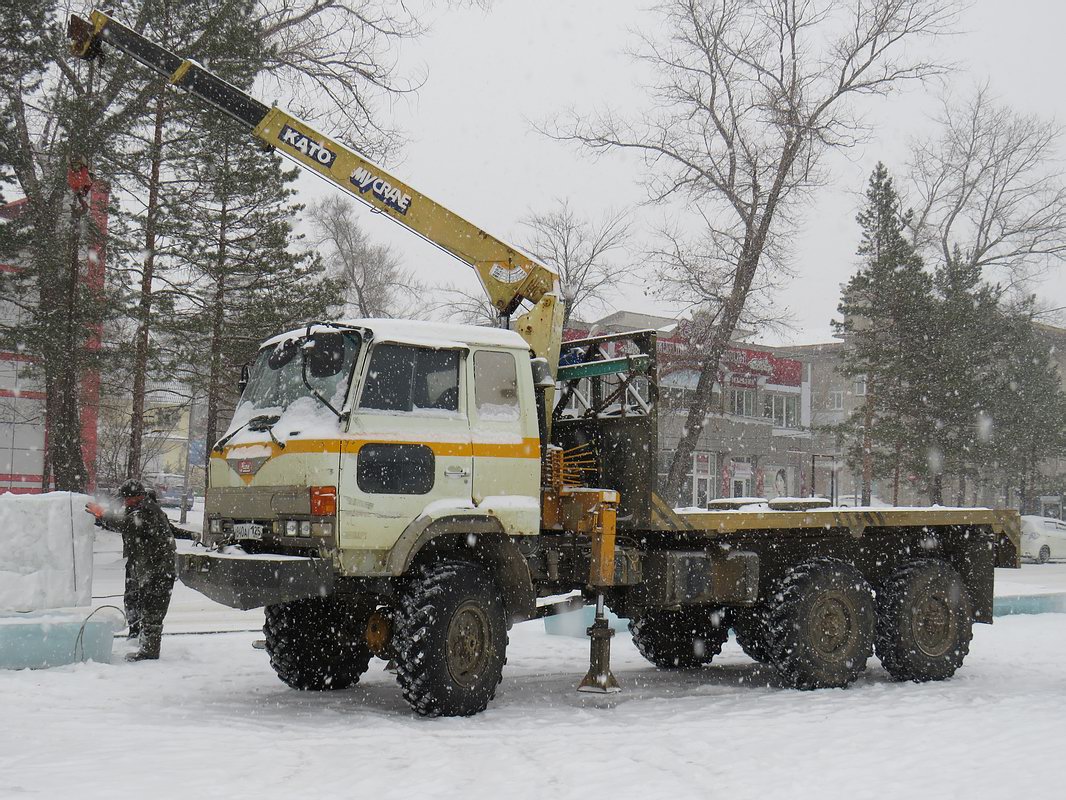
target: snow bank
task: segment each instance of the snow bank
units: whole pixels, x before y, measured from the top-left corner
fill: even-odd
[[[94,530],[94,518],[84,509],[89,496],[64,492],[55,492],[39,495],[0,494],[0,611],[27,611],[90,605],[92,592],[92,561]]]

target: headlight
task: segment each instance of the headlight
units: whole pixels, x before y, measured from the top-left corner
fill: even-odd
[[[300,522],[300,535],[303,537],[309,537],[311,534],[311,524],[310,520],[304,520]]]
[[[1035,541],[1039,538],[1040,534],[1035,532],[1028,533],[1026,538],[1031,541]]]
[[[217,518],[212,518],[209,522],[209,532],[213,534],[218,534],[222,532],[222,527],[221,520]]]
[[[287,536],[296,536],[298,532],[298,522],[294,520],[289,520],[285,522],[286,527],[285,534]]]

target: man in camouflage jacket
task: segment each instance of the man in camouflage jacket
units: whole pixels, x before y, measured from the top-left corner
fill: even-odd
[[[125,599],[131,632],[139,633],[140,650],[127,655],[127,661],[137,661],[159,658],[164,617],[168,609],[175,578],[175,544],[172,525],[151,492],[139,480],[129,479],[118,490],[125,511],[120,517],[92,508],[104,526],[121,532],[126,563],[126,588]]]

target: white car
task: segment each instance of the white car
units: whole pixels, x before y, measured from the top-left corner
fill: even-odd
[[[1042,563],[1054,560],[1066,560],[1066,522],[1054,518],[1035,516],[1022,516],[1022,559]]]

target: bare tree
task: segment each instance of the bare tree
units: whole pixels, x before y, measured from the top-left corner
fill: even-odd
[[[629,217],[625,212],[608,212],[597,222],[581,218],[572,210],[568,199],[558,200],[555,209],[544,213],[533,213],[520,222],[527,232],[519,244],[537,259],[558,272],[565,303],[564,326],[579,309],[586,310],[591,306],[605,306],[610,293],[633,272],[634,265],[626,258],[630,237]]]
[[[987,85],[983,85],[964,103],[942,102],[940,137],[915,144],[911,165],[912,181],[917,198],[913,229],[916,244],[934,260],[945,264],[958,256],[966,266],[992,272],[1013,286],[1066,260],[1066,193],[1057,150],[1063,131],[1054,120],[1019,113],[995,101]]]
[[[573,211],[567,199],[556,201],[555,209],[542,213],[531,213],[520,222],[526,234],[518,239],[519,245],[537,260],[558,272],[565,302],[564,327],[577,310],[608,306],[609,293],[633,274],[634,266],[627,254],[630,238],[630,222],[628,213],[609,211],[597,221],[581,218]],[[433,311],[453,320],[466,324],[494,326],[500,323],[499,312],[483,291],[472,291],[447,285],[440,292],[442,298],[433,306]]]
[[[468,290],[453,286],[444,286],[436,293],[441,297],[431,308],[432,314],[442,316],[457,323],[490,327],[498,327],[501,321],[499,310],[494,306],[489,297],[484,291]]]
[[[722,310],[732,295],[735,269],[729,258],[722,253],[712,227],[707,224],[701,234],[692,235],[673,226],[661,228],[647,254],[648,261],[656,266],[654,294],[677,305],[683,313],[691,311],[691,319],[686,326],[686,337],[695,350],[696,361],[702,362],[699,354],[714,338],[720,322]],[[792,330],[794,321],[788,309],[778,303],[776,292],[793,274],[790,268],[786,244],[780,237],[770,237],[762,254],[760,268],[754,277],[733,335],[742,338],[754,331],[765,333]]]
[[[647,187],[653,201],[681,196],[701,210],[710,271],[718,275],[707,283],[713,289],[704,299],[700,281],[692,282],[692,302],[712,302],[713,329],[702,349],[702,369],[682,439],[674,453],[665,491],[676,498],[707,416],[720,359],[745,311],[752,289],[765,266],[764,256],[795,223],[795,211],[819,179],[818,160],[828,149],[852,145],[863,132],[859,98],[887,94],[903,82],[923,79],[943,71],[942,66],[916,55],[911,42],[947,32],[958,16],[958,3],[950,0],[668,0],[660,6],[668,39],[661,42],[646,37],[640,55],[655,75],[652,110],[629,122],[609,113],[594,119],[575,117],[551,133],[554,137],[578,142],[595,151],[632,150],[643,155],[647,168]]]
[[[265,70],[276,82],[275,90],[288,96],[287,103],[297,115],[309,119],[325,118],[329,126],[342,132],[347,143],[376,158],[385,158],[401,140],[397,132],[384,125],[377,106],[380,98],[416,90],[423,81],[401,77],[397,68],[397,47],[401,41],[422,35],[426,27],[406,4],[380,0],[257,0],[257,15],[263,41],[267,43]]]
[[[343,301],[345,312],[364,318],[401,316],[408,317],[423,316],[416,306],[422,287],[411,271],[404,269],[398,256],[389,246],[372,243],[358,221],[362,209],[353,201],[341,195],[332,195],[314,204],[315,227],[310,236],[310,243],[318,249],[329,274],[341,280],[345,294]]]

